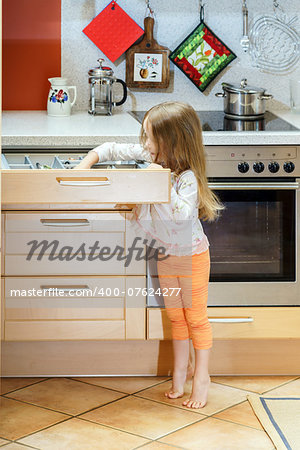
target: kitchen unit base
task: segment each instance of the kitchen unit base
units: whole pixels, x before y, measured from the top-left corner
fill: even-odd
[[[173,364],[171,340],[159,341],[161,340],[143,341],[131,340],[133,341],[84,341],[28,342],[2,342],[2,377],[14,377],[75,376],[171,376]],[[210,375],[300,375],[300,362],[297,356],[299,349],[300,339],[244,339],[238,340],[225,339],[214,341],[210,363]]]

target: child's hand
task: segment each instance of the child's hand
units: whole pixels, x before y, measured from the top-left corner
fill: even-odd
[[[150,163],[146,168],[146,170],[151,169],[162,169],[164,168],[160,165],[155,163]]]
[[[137,205],[133,204],[128,204],[122,203],[124,204],[116,204],[114,207],[114,209],[132,209]]]

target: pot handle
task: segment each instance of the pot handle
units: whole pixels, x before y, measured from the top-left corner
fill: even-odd
[[[215,96],[218,97],[225,97],[226,95],[224,92],[222,93],[215,93]]]
[[[258,98],[261,100],[268,100],[273,98],[273,95],[271,94],[264,94]]]
[[[127,97],[127,87],[126,83],[122,80],[120,79],[116,79],[116,82],[121,83],[123,88],[123,97],[120,101],[116,102],[114,102],[113,106],[119,106],[123,104],[126,101]]]

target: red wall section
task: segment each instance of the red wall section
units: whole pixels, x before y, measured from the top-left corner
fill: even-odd
[[[47,106],[47,97],[50,86],[47,78],[61,76],[61,0],[3,0],[3,66],[2,106],[3,110],[45,110]]]

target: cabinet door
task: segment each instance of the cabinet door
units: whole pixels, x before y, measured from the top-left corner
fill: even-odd
[[[146,284],[145,277],[62,277],[48,278],[35,277],[19,278],[11,277],[5,279],[5,286],[2,292],[5,297],[4,302],[4,341],[60,340],[84,340],[99,339],[103,340],[128,339],[145,339],[145,307],[146,299],[142,292]]]
[[[81,202],[88,203],[98,203],[102,204],[109,203],[161,203],[170,201],[170,169],[146,169],[101,169],[79,170],[73,169],[71,172],[63,169],[55,170],[20,170],[2,170],[2,201],[4,205],[15,204],[45,204],[54,203],[77,204]]]
[[[43,213],[38,212],[34,213],[6,213],[5,228],[5,274],[10,276],[29,275],[121,275],[125,274],[124,254],[125,250],[125,218],[117,212],[107,213]]]
[[[214,339],[262,339],[266,338],[270,339],[295,338],[300,338],[300,308],[288,307],[266,307],[218,308],[208,307],[208,317],[212,325]],[[147,339],[171,339],[171,326],[165,309],[155,308],[148,308],[147,315]]]

